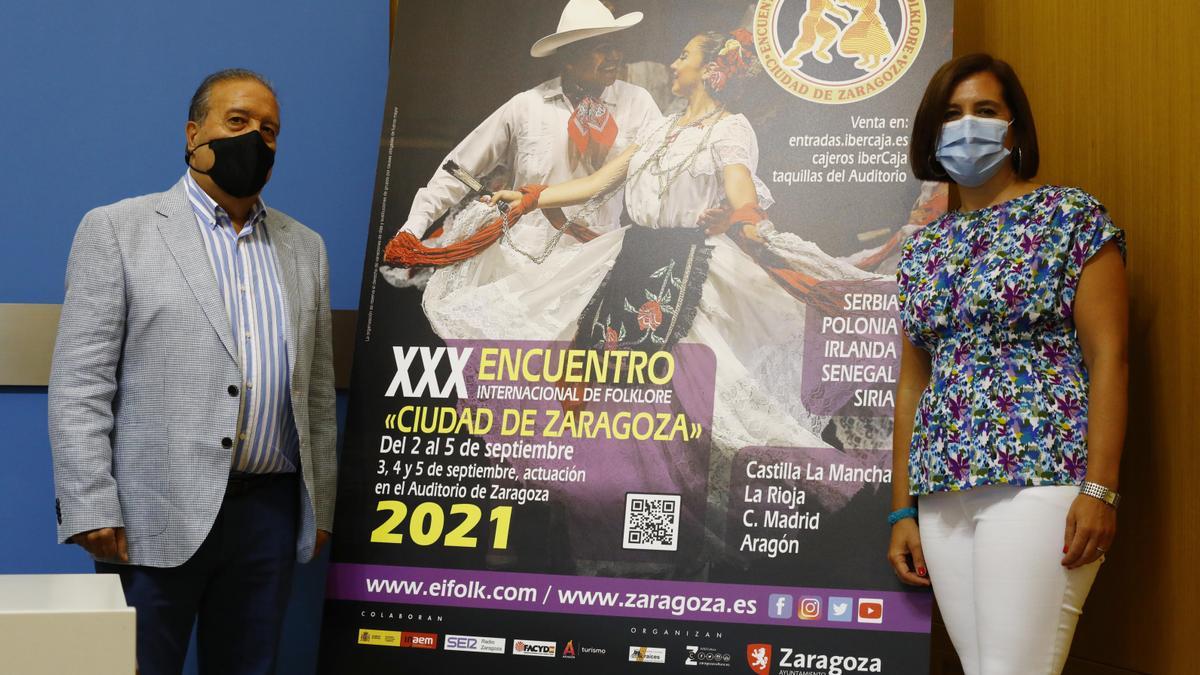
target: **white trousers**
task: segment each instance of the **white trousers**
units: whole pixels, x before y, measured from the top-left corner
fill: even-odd
[[[966,675],[1058,675],[1063,668],[1082,607],[1102,560],[1070,571],[1061,565],[1066,516],[1079,488],[1072,486],[1013,487],[991,486],[955,492],[936,493],[919,497],[919,529],[923,550],[937,603]]]

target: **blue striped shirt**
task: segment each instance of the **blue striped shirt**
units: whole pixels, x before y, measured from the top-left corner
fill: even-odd
[[[241,231],[236,232],[228,215],[195,181],[188,171],[185,181],[189,201],[198,223],[228,316],[234,340],[238,348],[243,380],[241,390],[238,429],[233,452],[232,471],[251,473],[272,473],[295,472],[299,464],[298,436],[291,406],[286,309],[274,252],[267,229],[265,204],[259,198]]]

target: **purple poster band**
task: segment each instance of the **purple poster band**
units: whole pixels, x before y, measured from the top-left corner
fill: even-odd
[[[917,633],[928,633],[932,599],[929,593],[793,587],[574,576],[453,569],[335,563],[330,566],[326,597],[337,600],[537,612],[784,626]]]

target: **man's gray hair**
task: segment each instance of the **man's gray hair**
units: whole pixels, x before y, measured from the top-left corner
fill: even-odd
[[[205,77],[196,90],[191,100],[187,120],[199,123],[203,122],[209,111],[209,104],[212,89],[217,83],[234,80],[253,80],[264,86],[275,97],[275,90],[268,80],[262,75],[252,70],[240,68],[230,68],[215,72]]]

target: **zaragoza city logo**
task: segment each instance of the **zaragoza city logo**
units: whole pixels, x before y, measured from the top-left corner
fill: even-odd
[[[765,69],[778,84],[797,97],[818,103],[843,104],[864,100],[886,89],[901,78],[915,60],[923,42],[927,18],[924,0],[759,0],[754,17],[754,40],[759,57]]]

